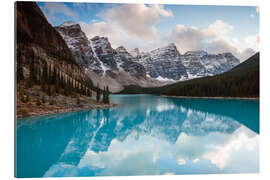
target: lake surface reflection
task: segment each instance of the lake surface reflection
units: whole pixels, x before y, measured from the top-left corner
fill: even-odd
[[[111,95],[111,101],[122,105],[116,108],[101,110],[94,110],[33,118],[23,119],[17,123],[17,177],[78,176],[112,176],[135,175],[184,174],[229,173],[259,173],[259,101],[253,100],[224,100],[202,99],[189,99],[171,98],[147,95]]]

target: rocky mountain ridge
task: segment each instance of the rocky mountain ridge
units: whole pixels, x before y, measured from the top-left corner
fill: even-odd
[[[65,22],[62,25],[55,27],[66,42],[76,58],[76,61],[84,66],[88,72],[93,76],[92,80],[97,82],[102,79],[105,82],[113,80],[119,91],[123,86],[133,84],[143,86],[160,86],[160,85],[177,81],[182,81],[195,78],[207,76],[211,76],[225,72],[229,70],[240,63],[240,61],[230,53],[214,54],[209,54],[204,51],[189,51],[181,55],[173,42],[164,47],[158,48],[149,52],[143,52],[136,48],[130,51],[129,51],[123,46],[113,49],[107,37],[96,36],[90,39],[88,39],[78,23],[71,22]]]
[[[144,66],[139,63],[135,59],[123,46],[113,49],[107,37],[96,36],[90,39],[88,39],[83,31],[81,30],[80,25],[72,22],[66,22],[55,28],[60,34],[66,42],[69,47],[73,53],[78,63],[82,64],[94,83],[95,84],[99,83],[100,86],[103,87],[107,84],[109,84],[112,91],[118,91],[122,89],[124,85],[136,84],[142,86],[153,86],[165,84],[150,78],[146,76],[146,72]]]
[[[141,54],[138,48],[131,50],[133,56],[137,58],[139,63],[143,64],[146,69],[147,75],[152,78],[163,80],[181,81],[201,77],[207,76],[211,76],[225,72],[229,70],[240,63],[240,61],[230,53],[213,54],[209,54],[204,51],[189,51],[182,55],[179,52],[174,44],[170,42],[167,46],[153,50],[149,52],[142,52]]]
[[[35,68],[41,72],[35,74],[35,78],[40,81],[44,70],[44,65],[48,66],[48,72],[51,70],[56,69],[64,82],[72,82],[73,87],[76,83],[79,86],[83,86],[82,82],[86,81],[88,78],[85,74],[84,70],[81,66],[77,64],[76,60],[73,55],[71,49],[55,29],[49,23],[35,2],[16,2],[16,24],[17,28],[16,37],[16,52],[17,74],[17,80],[23,80],[22,78],[29,77],[30,72],[32,63]]]

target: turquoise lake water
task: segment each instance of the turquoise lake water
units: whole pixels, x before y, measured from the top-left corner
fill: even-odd
[[[23,119],[17,122],[16,133],[17,146],[16,151],[16,177],[52,177],[75,176],[114,176],[180,174],[238,173],[259,173],[259,101],[253,100],[186,99],[144,95],[110,95],[111,102],[122,104],[116,108],[101,110],[93,110]]]

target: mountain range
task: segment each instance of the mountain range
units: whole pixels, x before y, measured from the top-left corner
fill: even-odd
[[[65,22],[57,27],[52,27],[37,5],[34,3],[17,3],[17,44],[16,48],[17,62],[17,80],[25,76],[29,76],[32,60],[35,68],[39,71],[36,77],[40,82],[43,71],[44,65],[48,65],[51,70],[56,69],[60,79],[74,88],[86,89],[89,88],[95,91],[97,86],[102,89],[108,85],[111,92],[120,92],[126,87],[132,85],[145,88],[150,87],[161,87],[176,83],[189,81],[189,80],[215,76],[229,71],[241,63],[233,54],[229,52],[217,54],[210,54],[205,51],[191,51],[181,54],[174,43],[171,43],[166,46],[155,49],[151,51],[144,51],[137,48],[128,50],[123,46],[113,48],[108,37],[97,36],[88,38],[81,28],[80,24],[70,21]],[[42,28],[42,33],[39,32]]]
[[[254,55],[238,65],[228,71],[218,75],[212,76],[203,77],[175,83],[159,87],[150,87],[146,88],[134,85],[127,86],[119,93],[124,94],[154,94],[158,95],[179,96],[205,97],[242,97],[259,98],[259,69],[260,59],[259,52]]]
[[[55,28],[63,38],[75,57],[77,63],[83,66],[94,84],[100,83],[101,88],[102,87],[109,84],[111,91],[116,92],[122,90],[124,86],[131,85],[136,85],[144,87],[149,87],[160,86],[172,83],[201,77],[217,75],[227,71],[231,69],[241,62],[234,56],[230,52],[218,54],[209,54],[204,51],[189,51],[183,54],[180,53],[174,43],[171,43],[164,47],[158,48],[148,52],[142,52],[137,48],[128,51],[124,46],[117,47],[116,49],[112,48],[108,38],[97,36],[88,39],[78,23],[68,21],[56,27]]]

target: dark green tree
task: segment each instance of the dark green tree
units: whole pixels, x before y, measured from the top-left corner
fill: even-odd
[[[107,99],[106,92],[106,90],[104,86],[103,94],[103,98],[102,102],[105,103],[106,103]]]
[[[17,68],[16,66],[17,72],[17,82],[21,82],[19,81],[24,80],[23,67],[22,58],[21,53],[22,52],[18,51],[17,56]]]
[[[46,103],[44,94],[42,97],[42,102],[43,104]]]
[[[109,87],[107,85],[106,90],[106,103],[109,104],[110,104],[109,95]]]
[[[40,66],[41,65],[37,65],[36,68],[37,68],[37,72],[38,76],[37,81],[38,84],[41,84],[42,80],[42,76]]]
[[[77,105],[81,104],[80,103],[80,97],[81,96],[77,95]]]
[[[100,101],[100,97],[101,93],[100,91],[101,91],[99,87],[99,84],[97,84],[97,89],[96,94],[97,92],[96,99],[98,103]]]
[[[34,59],[31,59],[29,70],[30,70],[29,78],[30,84],[30,88],[36,81],[36,77],[35,66]]]
[[[49,65],[48,74],[48,84],[51,85],[52,83],[52,74],[51,65]]]
[[[44,62],[42,75],[43,83],[48,83],[48,67],[47,62]]]
[[[47,92],[48,96],[51,96],[51,86],[49,85],[47,85]]]
[[[54,66],[52,75],[52,79],[51,84],[55,85],[57,80],[57,70],[55,66]]]

